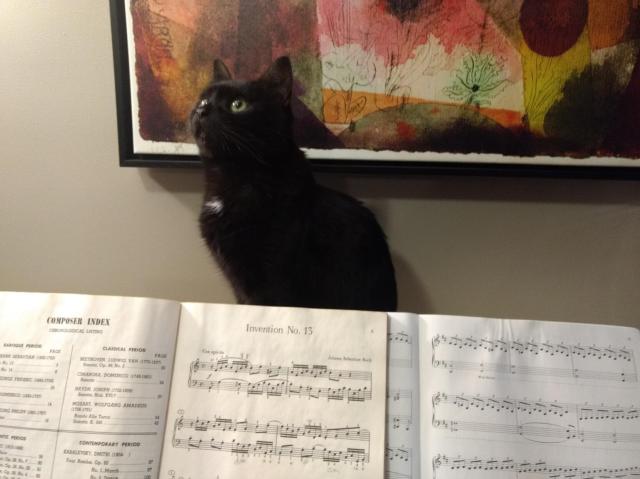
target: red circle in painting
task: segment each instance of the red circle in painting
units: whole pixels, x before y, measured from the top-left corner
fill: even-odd
[[[588,0],[524,0],[520,14],[520,25],[525,41],[531,50],[543,56],[558,56],[570,49],[577,41],[585,27],[588,16]]]

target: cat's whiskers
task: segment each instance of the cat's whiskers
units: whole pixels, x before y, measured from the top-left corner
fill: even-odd
[[[220,133],[219,141],[217,142],[225,153],[229,153],[231,152],[230,148],[228,144],[229,139],[223,131],[218,132]]]
[[[241,151],[247,154],[257,162],[265,166],[271,166],[266,162],[264,161],[258,151],[246,141],[240,134],[221,125],[220,129],[220,133],[228,140]],[[257,142],[263,143],[261,140],[248,132],[245,132],[244,135],[249,137]]]

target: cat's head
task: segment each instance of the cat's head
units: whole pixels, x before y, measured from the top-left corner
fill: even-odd
[[[191,114],[191,128],[201,155],[205,160],[221,164],[225,162],[252,162],[265,165],[269,158],[278,156],[277,152],[287,148],[292,142],[292,125],[291,100],[293,81],[291,64],[288,57],[279,57],[262,76],[255,80],[247,81],[233,79],[229,71],[222,61],[215,59],[213,69],[213,81],[201,94],[196,105]]]

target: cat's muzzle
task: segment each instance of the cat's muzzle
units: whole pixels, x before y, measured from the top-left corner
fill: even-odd
[[[210,103],[208,99],[204,98],[198,103],[196,107],[195,112],[198,116],[204,116],[209,112],[210,108]]]
[[[202,127],[201,122],[203,118],[207,115],[210,109],[210,102],[206,99],[202,99],[196,106],[192,112],[190,119],[190,129],[192,133],[196,139],[200,139],[202,131]]]

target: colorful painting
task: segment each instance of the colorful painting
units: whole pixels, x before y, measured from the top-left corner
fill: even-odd
[[[290,55],[296,79],[294,109],[297,141],[314,158],[402,161],[445,161],[600,166],[640,166],[640,0],[127,0],[126,9],[134,147],[137,152],[183,155],[196,152],[185,123],[199,91],[210,81],[213,58],[221,58],[237,78],[257,78],[277,56]]]

